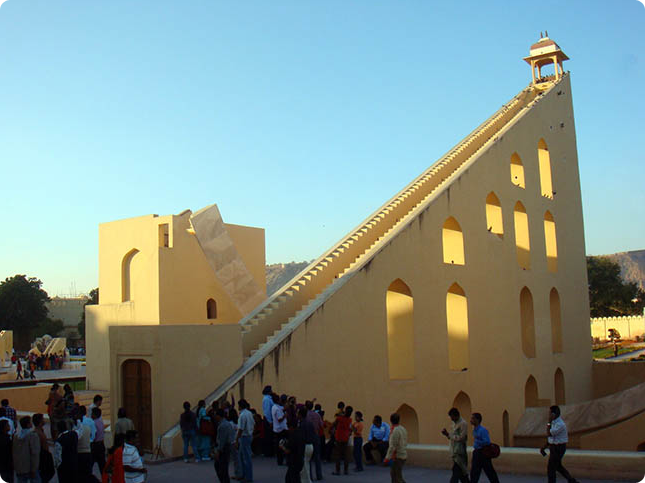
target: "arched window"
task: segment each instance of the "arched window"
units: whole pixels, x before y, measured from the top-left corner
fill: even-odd
[[[561,313],[561,305],[558,291],[554,287],[550,292],[550,315],[551,321],[552,343],[552,353],[559,353],[563,352],[562,328]]]
[[[509,447],[511,446],[510,441],[510,430],[509,415],[508,411],[505,410],[503,413],[503,446],[505,447]]]
[[[464,392],[460,391],[455,398],[453,402],[453,407],[457,408],[462,416],[465,420],[469,420],[472,412],[472,408],[471,401],[468,395]]]
[[[488,194],[486,201],[486,219],[488,231],[495,234],[502,235],[504,231],[503,228],[503,220],[501,204],[494,192]]]
[[[514,215],[515,235],[518,265],[525,270],[530,269],[530,242],[528,216],[524,205],[518,201],[514,208]]]
[[[216,302],[213,298],[209,298],[207,302],[207,318],[210,319],[216,319],[217,317],[217,306]]]
[[[458,284],[454,283],[448,290],[446,298],[447,329],[448,335],[448,344],[449,366],[450,370],[461,371],[467,369],[469,364],[468,310],[467,305],[467,299],[464,291]]]
[[[535,407],[539,406],[538,388],[536,379],[531,375],[530,375],[526,382],[525,389],[525,407]]]
[[[534,315],[533,300],[531,292],[527,287],[523,287],[520,293],[520,308],[521,322],[522,348],[524,355],[529,358],[534,358],[536,354],[535,329],[534,324]]]
[[[410,289],[400,278],[391,283],[387,291],[386,298],[387,322],[388,358],[390,379],[414,379],[414,342],[413,297]]]
[[[511,180],[513,184],[521,188],[525,188],[525,181],[524,168],[523,164],[519,156],[516,152],[512,154],[510,164],[511,176]]]
[[[122,302],[125,302],[134,300],[133,279],[134,265],[133,261],[135,257],[140,251],[136,249],[131,249],[124,257],[122,261],[121,273],[122,277],[122,282],[121,286],[122,290]]]
[[[550,157],[548,148],[543,138],[538,141],[538,149],[539,167],[541,190],[542,196],[553,199],[553,194],[552,179]]]
[[[544,217],[544,226],[545,240],[547,263],[548,272],[557,272],[557,249],[556,228],[554,219],[552,215],[549,211],[546,211]]]
[[[419,426],[418,417],[416,411],[410,406],[404,403],[396,412],[400,417],[400,424],[407,430],[408,438],[408,442],[414,444],[419,443]]]
[[[460,225],[453,217],[449,217],[445,222],[443,226],[442,236],[443,246],[443,253],[444,263],[451,264],[464,265],[465,263],[463,234]]]
[[[555,405],[562,405],[566,404],[565,388],[565,384],[563,372],[559,367],[555,373],[554,377],[555,399]]]

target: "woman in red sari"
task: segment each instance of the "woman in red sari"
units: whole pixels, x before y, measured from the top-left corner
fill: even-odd
[[[102,483],[125,483],[125,475],[122,457],[125,438],[125,434],[117,434],[114,439],[114,443],[108,452],[108,457],[102,476]]]

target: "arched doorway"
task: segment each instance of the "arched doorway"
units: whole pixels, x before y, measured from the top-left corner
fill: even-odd
[[[400,424],[407,430],[409,443],[419,443],[419,428],[418,417],[416,412],[411,406],[404,404],[396,411],[400,416]]]
[[[139,437],[142,448],[149,451],[153,451],[152,437],[151,396],[151,368],[147,361],[139,359],[129,359],[124,362],[122,366],[122,393],[123,407],[125,408],[127,416],[132,420],[136,429],[139,433]]]

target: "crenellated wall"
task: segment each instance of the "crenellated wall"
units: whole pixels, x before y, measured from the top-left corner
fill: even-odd
[[[637,337],[642,338],[645,336],[645,309],[644,313],[640,315],[617,317],[607,317],[591,318],[591,334],[593,339],[597,338],[601,340],[608,340],[608,329],[613,328],[618,330],[622,339],[626,339],[633,340]]]

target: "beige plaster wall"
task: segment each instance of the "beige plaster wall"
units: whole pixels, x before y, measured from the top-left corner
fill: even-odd
[[[448,422],[446,413],[461,390],[470,397],[472,409],[481,412],[494,439],[502,441],[502,413],[508,410],[511,434],[524,409],[524,387],[531,374],[538,382],[538,398],[544,403],[555,400],[554,375],[559,367],[564,373],[566,402],[578,402],[591,398],[591,359],[585,251],[570,85],[568,78],[524,115],[515,126],[500,135],[496,143],[467,169],[448,189],[340,289],[244,380],[244,394],[260,408],[260,391],[264,384],[272,384],[276,391],[292,393],[303,399],[317,397],[329,413],[340,399],[363,411],[368,421],[376,412],[386,417],[405,403],[416,410],[419,422],[419,438],[422,443],[442,442],[439,432]],[[414,296],[414,378],[410,380],[389,380],[385,297],[388,286],[398,278],[405,282]],[[455,281],[464,289],[468,302],[469,326],[469,366],[467,371],[449,371],[446,314],[446,292]],[[536,342],[536,358],[526,358],[521,349],[519,292],[525,285],[530,289],[534,303]],[[442,225],[452,215],[464,231],[465,266],[443,264]],[[513,223],[513,208],[518,200],[526,207],[529,222],[531,270],[523,270],[518,266]],[[545,139],[550,152],[555,199],[541,196],[538,167],[538,139]],[[549,294],[554,286],[560,293],[564,352],[552,354]],[[554,217],[557,231],[558,269],[556,273],[548,272],[543,223],[547,209]],[[487,232],[485,199],[494,190],[502,205],[504,233],[503,237]],[[526,190],[513,185],[510,178],[510,157],[516,151],[524,163]]]
[[[645,336],[645,315],[639,315],[635,316],[591,318],[591,329],[592,337],[604,340],[608,340],[608,329],[613,328],[618,330],[622,339],[632,339]]]
[[[111,374],[110,386],[111,418],[115,422],[117,409],[123,404],[122,393],[121,366],[127,359],[144,359],[151,365],[151,380],[153,431],[153,442],[157,442],[157,437],[177,422],[182,409],[182,403],[187,400],[194,404],[205,396],[204,387],[215,387],[223,382],[242,362],[240,326],[234,325],[178,325],[109,327],[110,353],[109,366]]]
[[[611,451],[636,451],[640,445],[645,449],[645,412],[640,414],[627,420],[600,430],[585,434],[579,436],[580,447],[587,449]],[[645,466],[642,471],[645,473]]]
[[[615,361],[594,361],[592,366],[593,384],[593,399],[598,398],[621,391],[645,382],[645,362]]]
[[[44,403],[48,398],[51,386],[52,384],[42,383],[32,386],[4,388],[0,388],[0,400],[4,399],[8,399],[11,407],[19,411],[24,411],[36,413],[47,413],[47,408]]]

